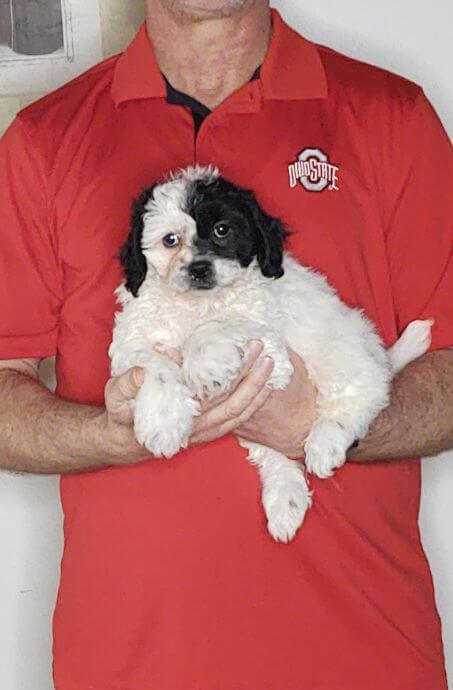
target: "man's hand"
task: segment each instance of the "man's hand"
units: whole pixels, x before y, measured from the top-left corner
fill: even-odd
[[[294,374],[288,387],[283,391],[272,391],[265,385],[273,368],[273,361],[268,357],[260,358],[263,346],[259,341],[250,344],[249,353],[231,390],[224,396],[202,404],[202,414],[195,419],[192,433],[189,439],[189,446],[210,441],[232,432],[248,440],[267,445],[293,458],[302,457],[304,441],[316,416],[316,391],[310,382],[303,361],[293,352],[289,352],[294,368]],[[119,456],[124,455],[123,462],[135,462],[146,457],[147,453],[136,441],[133,432],[133,414],[129,403],[136,395],[143,381],[143,369],[135,367],[121,376],[112,378],[106,384],[105,395],[107,425],[114,437]],[[174,353],[175,360],[180,356]]]
[[[105,401],[105,410],[101,416],[102,423],[108,438],[110,454],[118,459],[118,464],[132,464],[150,457],[148,451],[136,440],[133,427],[133,411],[130,404],[137,394],[144,380],[144,369],[137,367],[133,367],[120,376],[110,378],[107,382],[104,393]]]
[[[245,360],[235,383],[227,395],[202,404],[202,414],[195,418],[193,431],[188,444],[193,445],[213,440],[233,431],[237,426],[246,422],[265,402],[271,393],[266,383],[274,365],[270,358],[259,358],[263,344],[256,342],[251,344],[248,356]],[[135,439],[133,428],[133,413],[129,403],[135,397],[143,382],[144,372],[142,368],[134,367],[120,376],[110,378],[105,387],[105,411],[103,415],[103,423],[112,442],[115,455],[120,463],[133,463],[147,458],[148,453]]]
[[[294,372],[290,383],[284,391],[273,391],[259,410],[234,429],[235,434],[247,440],[263,444],[281,452],[291,458],[299,458],[303,456],[303,450],[304,442],[317,415],[316,400],[316,390],[309,380],[306,369],[302,360],[296,353],[290,350],[290,359],[294,367]]]
[[[271,390],[265,385],[274,366],[272,359],[267,357],[259,358],[263,347],[261,342],[249,342],[248,355],[245,359],[236,381],[228,393],[211,401],[202,404],[202,414],[196,419],[188,444],[193,445],[213,440],[231,432],[236,431],[237,427],[247,422],[264,405],[271,394]]]
[[[144,381],[144,370],[139,367],[133,367],[120,376],[110,378],[105,387],[105,405],[109,425],[123,425],[130,426],[133,422],[133,412],[130,403],[135,397]]]

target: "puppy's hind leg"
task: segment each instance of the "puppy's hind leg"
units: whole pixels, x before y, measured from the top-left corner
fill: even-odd
[[[431,328],[434,322],[433,318],[426,320],[417,320],[413,321],[408,325],[394,345],[387,350],[387,353],[391,363],[393,376],[402,370],[407,364],[416,359],[427,351],[431,343]]]
[[[238,438],[240,445],[249,450],[248,460],[258,468],[262,484],[262,502],[267,519],[268,531],[276,541],[287,543],[292,540],[303,521],[306,511],[311,505],[311,494],[304,476],[302,466],[298,463],[291,460],[281,453],[268,447]]]
[[[332,477],[334,470],[345,464],[347,451],[356,438],[361,438],[365,432],[345,417],[343,421],[322,414],[314,423],[304,444],[305,458],[305,464],[308,471],[321,478]],[[355,426],[356,432],[352,431]]]
[[[389,397],[390,368],[383,355],[381,362],[372,357],[365,349],[356,353],[356,358],[348,368],[348,361],[341,362],[338,371],[327,368],[315,384],[318,390],[317,403],[319,415],[313,424],[304,445],[306,469],[321,478],[326,478],[345,463],[348,449],[355,441],[365,436],[372,421],[388,403]]]

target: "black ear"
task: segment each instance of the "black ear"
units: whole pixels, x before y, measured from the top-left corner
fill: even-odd
[[[247,195],[248,199],[248,205],[256,238],[257,252],[257,258],[261,271],[265,277],[279,278],[285,273],[282,266],[283,254],[283,247],[285,239],[289,234],[285,229],[283,222],[280,219],[267,215],[258,203],[253,192],[249,191]]]
[[[154,185],[144,190],[138,199],[134,200],[132,207],[130,223],[130,230],[128,238],[126,242],[121,249],[120,258],[123,266],[125,277],[125,287],[137,298],[138,291],[146,276],[147,270],[147,263],[141,247],[143,228],[143,216],[146,211],[146,205],[153,196]]]

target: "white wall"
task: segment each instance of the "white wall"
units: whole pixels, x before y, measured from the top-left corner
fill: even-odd
[[[50,675],[51,616],[57,586],[61,543],[61,516],[56,478],[21,476],[2,474],[0,481],[0,690],[53,690]],[[453,3],[449,0],[367,0],[325,0],[321,3],[296,0],[275,0],[274,4],[293,25],[308,37],[350,55],[393,70],[421,83],[453,136],[453,84],[451,77],[453,58]],[[424,462],[421,525],[425,546],[432,564],[438,604],[441,612],[450,683],[453,688],[453,457],[452,453]],[[129,0],[127,5],[121,0],[102,0],[103,11],[108,16],[109,6],[121,7],[131,24],[136,24],[140,16],[141,0]],[[117,47],[115,24],[109,24],[107,40]]]

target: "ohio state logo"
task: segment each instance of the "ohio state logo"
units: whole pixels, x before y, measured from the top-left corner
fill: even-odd
[[[330,190],[338,190],[338,179],[339,167],[330,163],[326,154],[318,148],[306,148],[300,153],[296,162],[288,165],[289,184],[292,189],[296,186],[298,181],[308,191],[320,192],[327,188]]]

